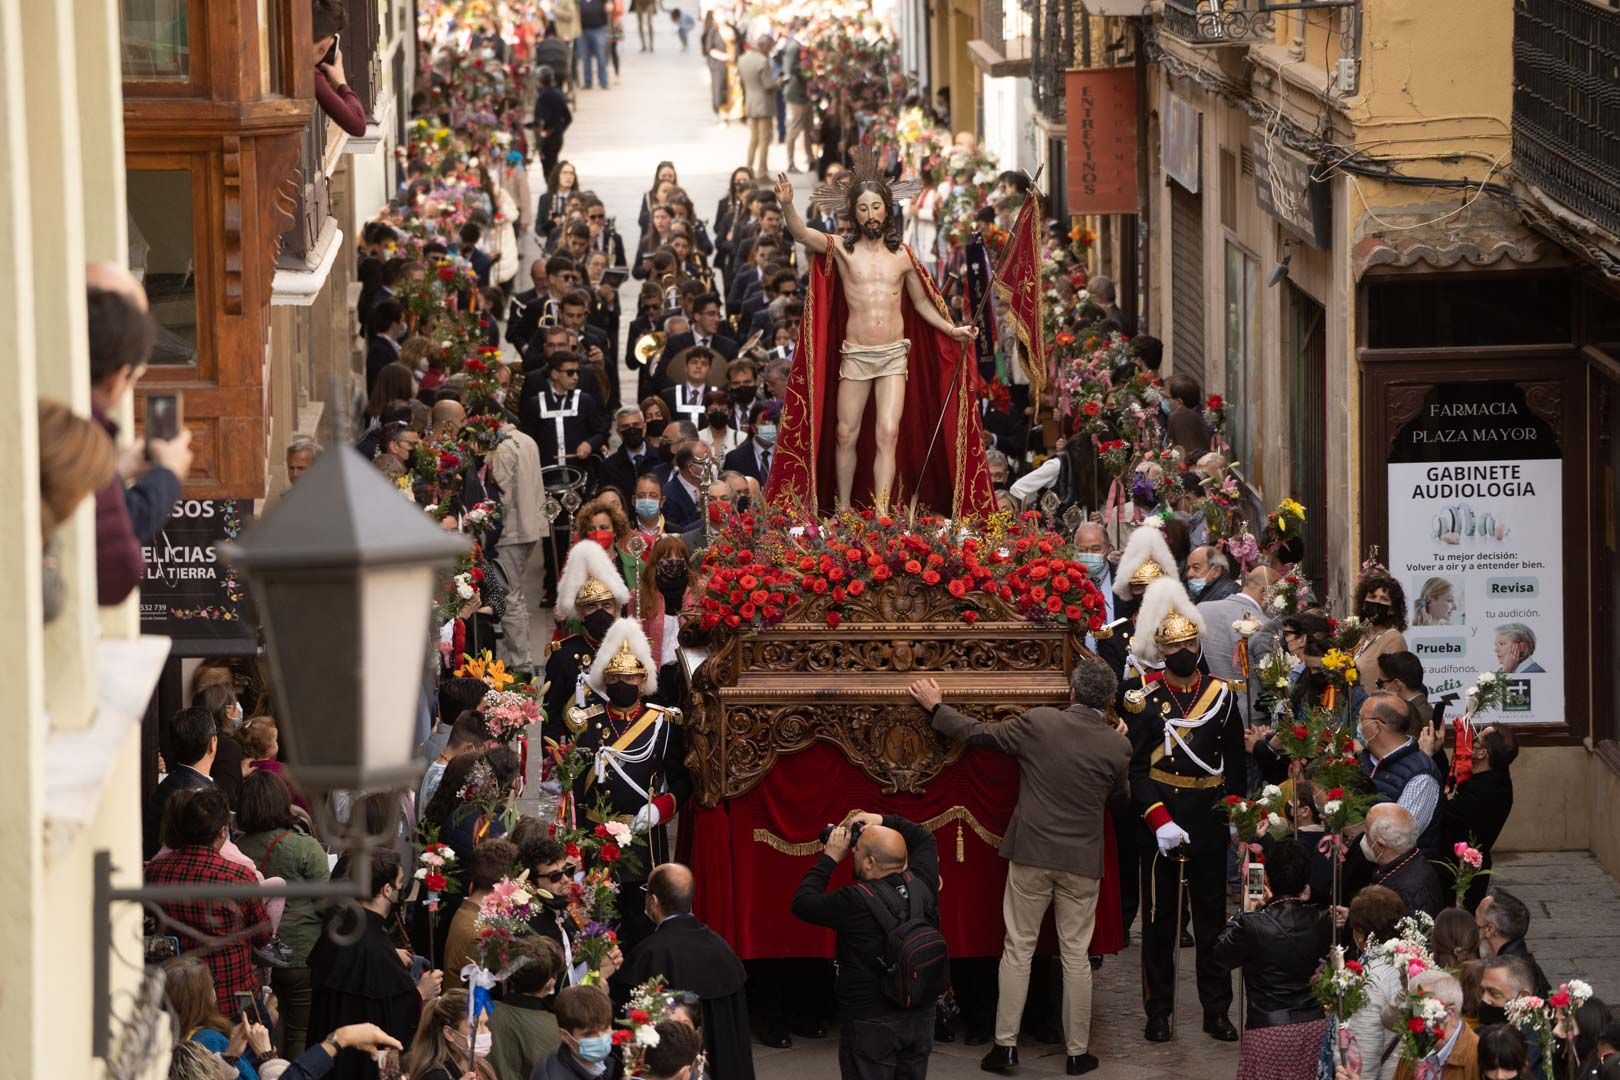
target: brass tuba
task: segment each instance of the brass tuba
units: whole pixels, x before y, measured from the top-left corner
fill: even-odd
[[[634,344],[631,360],[628,365],[634,369],[645,368],[655,360],[663,351],[666,335],[664,331],[653,331],[641,335]]]

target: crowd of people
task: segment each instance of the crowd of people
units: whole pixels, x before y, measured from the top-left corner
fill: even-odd
[[[621,18],[633,12],[643,52],[655,48],[657,5],[600,0],[433,0],[419,4],[420,75],[398,196],[360,234],[358,329],[366,359],[360,452],[424,512],[474,543],[442,583],[425,663],[402,657],[401,677],[421,681],[416,726],[425,776],[414,792],[306,791],[280,751],[278,705],[252,660],[206,660],[190,678],[190,705],[161,721],[159,782],[144,811],[148,882],[242,887],[246,900],[167,901],[146,942],[180,1033],[170,1076],[751,1079],[754,1041],[783,1048],[837,1020],[844,1077],[921,1077],[937,1040],[986,1045],[985,1070],[1015,1070],[1020,1035],[1063,1044],[1070,1076],[1100,1067],[1091,1042],[1091,973],[1107,940],[1140,937],[1147,1041],[1176,1038],[1176,955],[1191,946],[1202,1032],[1240,1045],[1239,1078],[1531,1077],[1544,1060],[1619,1076],[1620,1027],[1574,971],[1554,985],[1530,952],[1531,909],[1484,875],[1512,807],[1513,729],[1491,722],[1488,692],[1448,719],[1403,635],[1410,607],[1399,582],[1369,556],[1344,614],[1334,615],[1302,535],[1307,509],[1287,499],[1266,515],[1251,504],[1225,437],[1227,406],[1180,373],[1163,380],[1163,346],[1134,327],[1108,278],[1086,272],[1090,235],[1039,219],[1032,184],[945,128],[898,74],[893,40],[860,4],[783,0],[707,10],[698,39],[722,122],[747,118],[749,147],[710,220],[701,217],[673,162],[659,162],[637,207],[608,207],[565,153],[578,93],[620,80]],[[746,962],[694,915],[699,882],[675,856],[689,799],[678,638],[779,621],[799,585],[731,588],[740,538],[782,525],[765,506],[809,269],[767,170],[770,145],[785,145],[786,168],[835,178],[854,144],[877,148],[888,171],[926,180],[905,234],[960,319],[980,327],[978,407],[999,508],[983,534],[1052,557],[1065,584],[1017,582],[1027,617],[1072,625],[1091,648],[1070,673],[1072,702],[987,725],[952,707],[928,678],[910,690],[942,736],[1015,758],[1022,784],[1000,848],[1008,866],[998,978],[977,957],[946,957],[938,858],[929,829],[893,814],[853,811],[826,836],[792,903],[798,920],[837,931],[837,971]],[[118,460],[106,421],[141,373],[153,333],[140,287],[120,271],[93,267],[89,294],[96,425],[41,408],[46,538],[80,498],[96,495],[101,602],[126,596],[190,465],[185,434]],[[1013,312],[988,297],[994,260],[1032,219],[1046,304],[1033,353]],[[333,109],[341,109],[343,4],[314,0],[314,49]],[[926,569],[959,599],[993,574],[965,543]],[[278,886],[347,883],[353,903],[274,897]],[[287,477],[295,486],[325,451],[305,436],[286,447]],[[1036,946],[1047,908],[1054,908],[1062,980]],[[872,582],[925,570],[873,552]],[[844,215],[812,212],[808,228],[845,232]],[[535,607],[555,609],[552,641],[530,624]],[[670,12],[684,50],[697,20]],[[523,281],[520,236],[541,247]],[[631,279],[637,308],[626,323],[619,293]],[[898,529],[868,512],[848,529]],[[828,887],[846,857],[855,883]],[[1233,971],[1246,998],[1233,1025]]]

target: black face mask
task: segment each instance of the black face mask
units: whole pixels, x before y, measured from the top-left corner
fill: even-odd
[[[721,428],[728,427],[730,418],[728,413],[723,411],[712,411],[707,414],[708,423],[711,428]]]
[[[750,404],[754,400],[757,391],[755,386],[751,385],[743,385],[730,388],[731,397],[736,403],[744,405]]]
[[[1383,624],[1389,618],[1391,611],[1391,605],[1377,601],[1367,600],[1362,603],[1359,614],[1364,621]]]
[[[639,688],[632,684],[618,682],[607,684],[605,688],[606,695],[610,703],[619,708],[627,708],[639,701],[640,693]]]
[[[1477,1009],[1477,1016],[1480,1028],[1495,1024],[1503,1024],[1507,1022],[1505,1007],[1492,1005],[1481,1002]]]
[[[619,432],[624,446],[633,451],[641,449],[646,439],[646,429],[639,427],[628,427]]]
[[[1166,654],[1164,658],[1166,670],[1180,678],[1188,678],[1198,670],[1199,654],[1191,650],[1185,649],[1180,651]]]
[[[646,432],[647,437],[653,439],[659,438],[663,433],[667,425],[667,421],[661,419],[647,421]]]
[[[588,635],[593,639],[599,641],[603,639],[615,620],[614,613],[610,610],[596,610],[583,617],[581,621]]]

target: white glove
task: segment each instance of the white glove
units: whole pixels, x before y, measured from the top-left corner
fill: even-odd
[[[633,831],[642,832],[658,826],[662,821],[662,815],[658,807],[652,803],[648,803],[636,813],[632,826]]]
[[[1156,840],[1161,853],[1168,854],[1177,847],[1190,842],[1190,835],[1178,825],[1172,821],[1160,826],[1155,831]]]

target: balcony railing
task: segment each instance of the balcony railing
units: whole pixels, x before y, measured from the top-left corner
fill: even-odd
[[[1575,215],[1587,219],[1614,238],[1620,236],[1620,145],[1620,10],[1600,8],[1588,0],[1520,0],[1515,6],[1514,49],[1514,90],[1512,124],[1513,168],[1520,178]]]
[[[1242,46],[1272,40],[1275,24],[1273,12],[1260,0],[1164,0],[1163,31],[1187,45],[1204,47],[1225,46]]]

